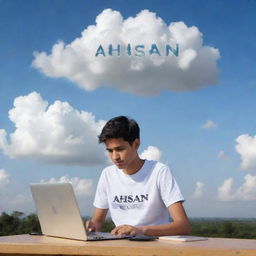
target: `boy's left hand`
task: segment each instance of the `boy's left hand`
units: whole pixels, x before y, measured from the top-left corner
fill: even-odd
[[[134,226],[128,225],[121,225],[119,226],[118,226],[111,231],[112,234],[115,235],[120,235],[118,236],[124,235],[128,235],[135,236],[136,234],[140,234],[142,233],[140,229],[140,228]]]

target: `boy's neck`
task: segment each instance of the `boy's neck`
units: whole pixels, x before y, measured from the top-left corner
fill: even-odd
[[[131,166],[128,166],[130,167],[126,169],[122,169],[122,170],[125,174],[132,175],[138,172],[142,167],[145,161],[146,160],[143,160],[138,157],[138,159],[137,157]]]

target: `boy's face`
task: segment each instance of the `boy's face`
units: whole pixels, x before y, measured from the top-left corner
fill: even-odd
[[[134,162],[134,160],[136,160],[138,156],[137,152],[139,145],[139,139],[135,139],[132,145],[132,146],[126,141],[122,138],[111,138],[113,139],[108,139],[105,143],[108,154],[114,164],[120,169],[125,169],[127,170],[133,166]]]

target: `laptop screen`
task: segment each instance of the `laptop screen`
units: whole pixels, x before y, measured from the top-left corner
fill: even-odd
[[[54,184],[48,183],[36,183],[34,184],[30,184],[32,194],[36,208],[39,220],[43,234],[50,236],[60,237],[74,239],[83,240],[87,240],[87,236],[80,212],[71,183],[58,183]]]

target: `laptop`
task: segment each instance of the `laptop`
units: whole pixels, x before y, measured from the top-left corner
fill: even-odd
[[[31,190],[41,228],[43,234],[49,236],[73,239],[78,240],[91,241],[104,240],[123,239],[128,237],[126,236],[115,236],[110,233],[100,232],[87,232],[85,228],[75,196],[73,188],[71,183],[35,183],[30,185]]]
[[[53,184],[49,183],[35,183],[30,185],[32,195],[36,208],[41,228],[43,235],[64,238],[87,241],[108,240],[130,238],[130,236],[115,236],[110,233],[100,232],[87,232],[84,226],[81,216],[80,212],[71,183],[57,183]]]

